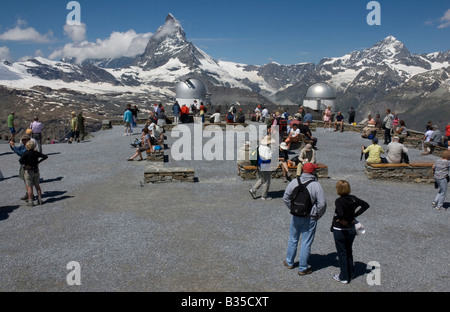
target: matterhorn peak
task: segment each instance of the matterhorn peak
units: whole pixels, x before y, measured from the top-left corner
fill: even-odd
[[[175,17],[170,13],[169,13],[167,17],[164,25],[160,27],[154,35],[155,39],[158,39],[169,36],[173,37],[177,37],[182,40],[185,39],[185,33],[181,25]]]
[[[177,20],[170,12],[166,18],[166,23],[174,23],[179,24],[178,20]]]

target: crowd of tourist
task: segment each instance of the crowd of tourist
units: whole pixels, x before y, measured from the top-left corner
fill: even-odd
[[[257,192],[262,189],[261,199],[265,201],[272,200],[269,196],[273,165],[282,167],[284,180],[288,184],[283,197],[284,204],[291,210],[292,216],[286,256],[283,265],[293,270],[299,242],[300,244],[298,274],[303,275],[313,273],[308,262],[318,222],[324,214],[327,208],[325,193],[317,177],[317,138],[313,136],[310,126],[314,116],[303,107],[292,117],[285,111],[279,110],[269,113],[267,107],[257,106],[251,119],[268,125],[268,131],[257,147],[257,181],[249,191],[252,199],[258,199]],[[370,207],[368,203],[351,194],[351,188],[348,181],[341,180],[336,185],[337,198],[335,202],[335,212],[331,227],[339,260],[340,273],[333,276],[336,281],[346,284],[352,280],[353,266],[352,244],[357,233],[355,226],[358,222],[356,218]],[[362,156],[367,154],[367,163],[385,163],[396,164],[409,161],[408,149],[402,144],[409,134],[404,121],[387,109],[383,120],[380,115],[368,116],[367,123],[362,136],[371,139],[372,145],[361,147]],[[8,118],[8,127],[11,133],[10,147],[20,158],[20,176],[25,185],[26,194],[22,199],[30,206],[34,205],[33,187],[36,191],[38,204],[42,205],[42,191],[39,184],[40,180],[39,164],[48,158],[42,151],[42,135],[43,125],[36,116],[21,141],[21,145],[16,146],[14,139],[16,134],[14,116],[13,112]],[[149,112],[148,119],[138,139],[131,145],[137,150],[129,160],[144,160],[143,153],[151,153],[164,148],[164,126],[170,121],[162,104],[155,104],[153,110]],[[435,183],[438,192],[431,206],[437,209],[443,209],[448,187],[450,166],[450,150],[446,150],[433,166]],[[434,147],[447,145],[450,134],[450,122],[446,129],[445,137],[430,121],[423,139],[425,155],[432,153]],[[203,103],[195,103],[191,106],[175,104],[172,109],[175,123],[189,123],[186,115],[195,114],[204,123],[207,109]],[[85,130],[83,113],[72,112],[70,138],[68,143],[84,141]],[[333,123],[331,107],[327,107],[323,115],[324,131],[339,131],[344,132],[344,117],[339,110]],[[139,109],[129,103],[123,116],[125,131],[124,136],[131,136],[137,127]],[[227,114],[227,123],[245,122],[245,116],[241,110],[232,105]],[[308,194],[303,205],[308,212],[304,215],[293,213],[293,207],[300,204],[299,198]],[[386,150],[379,145],[379,139],[373,134],[380,129],[384,129]],[[277,142],[282,142],[278,146],[280,158],[272,159],[273,145]],[[219,108],[211,117],[211,121],[221,122],[221,112]],[[355,119],[353,107],[349,112],[349,123],[353,124]],[[299,154],[289,158],[289,151],[299,150]],[[290,168],[296,168],[295,177],[290,174]],[[248,151],[249,145],[246,141],[244,152]],[[279,135],[280,141],[274,139],[273,135]],[[380,156],[387,153],[386,157]]]

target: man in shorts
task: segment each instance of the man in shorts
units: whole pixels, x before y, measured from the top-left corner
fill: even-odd
[[[39,184],[40,179],[39,164],[44,160],[48,159],[48,156],[34,150],[36,145],[31,141],[26,142],[26,151],[20,159],[20,163],[24,168],[24,176],[25,184],[27,189],[28,197],[27,206],[33,206],[33,186],[36,190],[38,195],[38,204],[41,205],[43,204],[42,199],[42,191]]]

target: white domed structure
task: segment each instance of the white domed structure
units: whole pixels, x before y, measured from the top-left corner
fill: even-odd
[[[189,107],[196,101],[199,108],[201,101],[206,105],[210,103],[210,95],[204,82],[198,79],[192,79],[190,78],[185,80],[181,81],[176,84],[176,99],[181,106],[186,105]]]
[[[308,107],[316,111],[322,111],[331,106],[334,112],[335,101],[337,97],[335,90],[332,87],[325,83],[316,83],[309,88],[306,93],[304,101],[303,106]]]

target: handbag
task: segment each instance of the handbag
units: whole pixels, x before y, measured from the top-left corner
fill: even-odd
[[[365,234],[365,228],[359,221],[355,220],[356,223],[355,224],[356,234],[359,235]]]

